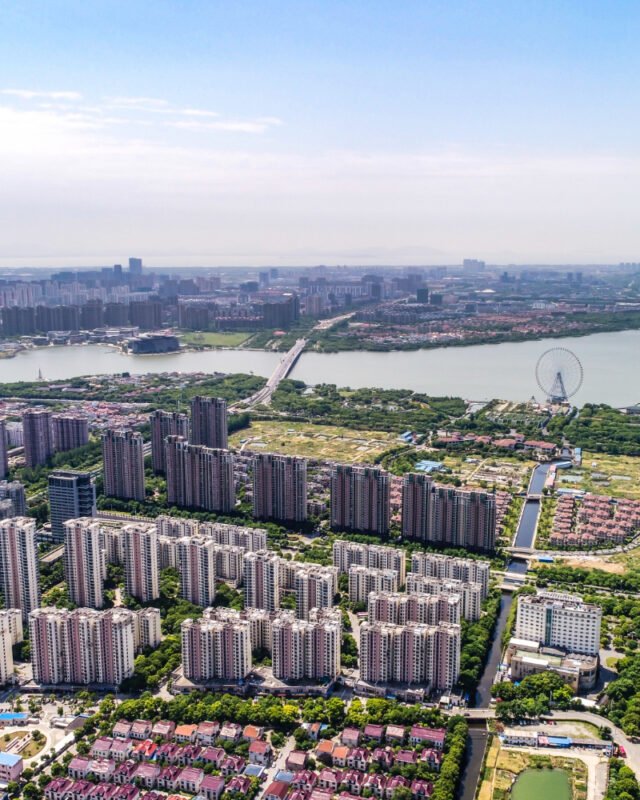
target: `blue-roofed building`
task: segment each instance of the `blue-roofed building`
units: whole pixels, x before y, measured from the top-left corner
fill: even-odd
[[[293,772],[282,770],[276,774],[275,779],[277,781],[281,781],[287,783],[291,783],[295,777]]]
[[[248,777],[254,777],[262,780],[264,776],[266,771],[265,767],[258,764],[248,764],[245,768],[243,774]]]
[[[16,754],[0,752],[0,783],[7,783],[18,780],[23,770],[24,766],[22,757]]]
[[[444,467],[443,462],[434,461],[430,460],[422,460],[416,463],[415,467],[416,471],[429,473],[441,471]]]

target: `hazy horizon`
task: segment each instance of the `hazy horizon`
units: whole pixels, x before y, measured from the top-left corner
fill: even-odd
[[[54,0],[44,5],[29,0],[3,9],[0,92],[0,267],[102,266],[138,253],[154,266],[311,266],[323,263],[370,266],[454,264],[469,256],[500,264],[612,264],[639,260],[640,242],[635,186],[640,175],[640,109],[638,93],[640,5],[624,1],[613,5],[573,0],[522,5],[502,1],[483,6],[470,2],[291,2],[223,4],[127,2],[100,5],[71,0]]]

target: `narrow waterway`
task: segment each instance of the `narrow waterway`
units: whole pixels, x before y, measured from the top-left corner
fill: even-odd
[[[510,592],[502,592],[500,611],[493,635],[492,643],[484,670],[475,693],[474,706],[480,708],[489,708],[491,699],[491,690],[502,655],[502,638],[514,599]],[[467,758],[457,795],[458,800],[474,800],[480,776],[488,735],[485,728],[470,727],[467,745]],[[541,501],[528,499],[523,510],[516,534],[514,544],[519,547],[527,548],[533,545]],[[534,495],[541,494],[551,464],[540,464],[534,469],[527,493]],[[527,570],[526,562],[512,559],[507,565],[507,571],[523,575]]]

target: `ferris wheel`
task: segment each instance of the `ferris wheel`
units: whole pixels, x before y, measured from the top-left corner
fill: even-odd
[[[550,403],[567,403],[569,399],[577,393],[583,383],[583,367],[577,356],[567,348],[557,347],[548,350],[542,354],[537,363],[535,372],[538,385],[545,394]]]

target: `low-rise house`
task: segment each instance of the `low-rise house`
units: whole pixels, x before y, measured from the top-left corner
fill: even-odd
[[[318,787],[323,790],[327,790],[334,794],[337,791],[342,779],[342,776],[340,771],[328,768],[323,768],[318,775]]]
[[[379,747],[374,749],[371,754],[371,760],[381,766],[385,772],[386,771],[390,770],[394,762],[394,753],[391,747],[387,746],[385,747]]]
[[[396,790],[402,787],[410,787],[409,781],[402,776],[398,775],[393,775],[388,778],[385,793],[387,800],[392,800],[394,794]]]
[[[415,779],[411,784],[411,790],[413,797],[417,800],[424,800],[433,794],[434,787],[433,783],[427,780]]]
[[[395,755],[395,764],[402,765],[400,766],[409,764],[412,765],[417,764],[418,760],[418,754],[413,750],[399,750]]]
[[[130,738],[141,740],[147,739],[151,736],[152,726],[149,721],[141,720],[135,720],[132,724],[130,732]]]
[[[198,761],[203,748],[199,745],[195,744],[189,744],[182,748],[178,758],[177,763],[182,766],[190,766],[196,761]]]
[[[193,724],[184,724],[176,727],[174,734],[175,741],[181,743],[191,743],[195,742],[196,737],[197,725]]]
[[[132,782],[136,770],[138,766],[137,762],[130,760],[118,765],[115,770],[112,778],[114,783],[120,785],[124,785]]]
[[[146,739],[136,744],[133,750],[132,755],[133,758],[139,761],[145,760],[147,761],[154,758],[158,750],[159,746],[151,739]]]
[[[350,748],[347,759],[347,765],[349,768],[364,772],[368,769],[370,759],[370,755],[367,749],[360,747]]]
[[[314,789],[309,796],[309,800],[332,800],[332,794],[328,792],[324,791],[320,789]]]
[[[55,778],[48,783],[44,790],[44,795],[47,800],[64,800],[69,796],[69,791],[73,784],[72,780],[68,778]]]
[[[91,748],[90,753],[93,758],[108,758],[110,755],[113,742],[113,739],[109,737],[98,737],[95,741]]]
[[[221,776],[213,775],[205,775],[205,776],[200,786],[200,793],[207,800],[219,800],[225,790],[225,780]]]
[[[97,759],[90,762],[90,774],[93,779],[102,782],[110,782],[116,767],[115,762],[110,759]]]
[[[268,742],[260,740],[253,740],[249,746],[248,756],[250,764],[257,764],[263,766],[269,766],[271,762],[272,752],[271,746]]]
[[[295,774],[292,784],[295,788],[308,793],[312,791],[318,782],[318,777],[317,773],[311,770],[304,769]]]
[[[226,792],[233,794],[237,794],[246,795],[250,789],[251,783],[249,777],[238,775],[236,775],[231,778],[226,787]]]
[[[328,739],[322,739],[317,745],[315,749],[316,756],[321,759],[323,757],[331,759],[335,745],[333,741]]]
[[[347,764],[347,760],[350,750],[349,746],[343,745],[338,745],[333,748],[332,761],[333,765],[339,767],[344,768]]]
[[[131,755],[134,746],[131,740],[118,738],[113,740],[110,749],[110,758],[119,763],[126,761]]]
[[[289,784],[283,781],[279,781],[275,780],[266,788],[264,796],[265,800],[284,800],[289,790]]]
[[[386,741],[392,744],[401,744],[405,742],[406,734],[404,726],[394,725],[387,725],[385,733],[385,737]]]
[[[133,775],[136,782],[148,789],[152,789],[156,786],[157,780],[162,770],[160,766],[148,763],[140,763],[137,767]]]
[[[242,738],[247,741],[251,742],[264,737],[264,728],[249,724],[244,727],[242,734]]]
[[[221,727],[217,721],[203,721],[197,726],[196,735],[196,741],[202,745],[213,745],[218,735]]]
[[[201,769],[193,767],[184,767],[180,773],[178,779],[178,787],[181,791],[185,791],[191,794],[197,794],[197,793],[204,778],[204,771]]]
[[[363,785],[362,787],[363,791],[369,790],[374,796],[380,798],[384,796],[386,788],[387,778],[383,775],[373,773],[365,775]]]
[[[244,769],[246,765],[246,761],[243,757],[235,755],[227,755],[222,763],[220,768],[221,774],[227,777],[234,775],[239,775]]]
[[[180,757],[183,747],[175,742],[166,742],[158,746],[154,759],[159,762],[172,765],[177,763]]]
[[[357,747],[360,741],[361,733],[359,729],[355,728],[345,728],[341,735],[341,743],[349,747]]]
[[[415,746],[422,745],[428,746],[438,750],[443,750],[446,733],[445,729],[435,729],[429,728],[419,725],[412,725],[409,739],[411,744]]]
[[[286,759],[285,764],[286,769],[294,771],[300,771],[305,769],[308,757],[307,752],[295,750],[289,753]]]
[[[114,737],[121,738],[130,738],[130,734],[132,726],[131,723],[125,720],[120,720],[114,725],[112,733]]]
[[[428,764],[431,769],[439,770],[442,762],[442,751],[431,748],[429,748],[422,751],[420,755],[420,761]]]
[[[354,794],[360,795],[364,781],[364,775],[356,770],[351,769],[343,773],[341,782],[341,786],[345,787],[350,792]]]
[[[220,731],[219,737],[224,740],[235,742],[242,736],[242,728],[239,724],[231,722],[225,722]]]
[[[170,740],[174,735],[176,727],[175,722],[171,721],[162,720],[154,723],[152,730],[152,738],[160,738],[166,740]]]
[[[157,785],[159,789],[163,789],[169,791],[174,791],[177,787],[178,776],[180,776],[181,768],[176,765],[170,765],[162,769],[157,779]]]
[[[365,727],[363,731],[363,735],[367,740],[376,742],[380,742],[384,739],[385,725],[369,723]]]
[[[219,747],[206,747],[200,754],[200,760],[204,762],[213,764],[215,769],[220,769],[221,766],[226,757],[226,754],[223,748]]]
[[[77,780],[86,778],[90,771],[90,767],[92,762],[90,758],[83,756],[75,756],[69,763],[67,770],[69,777]]]

